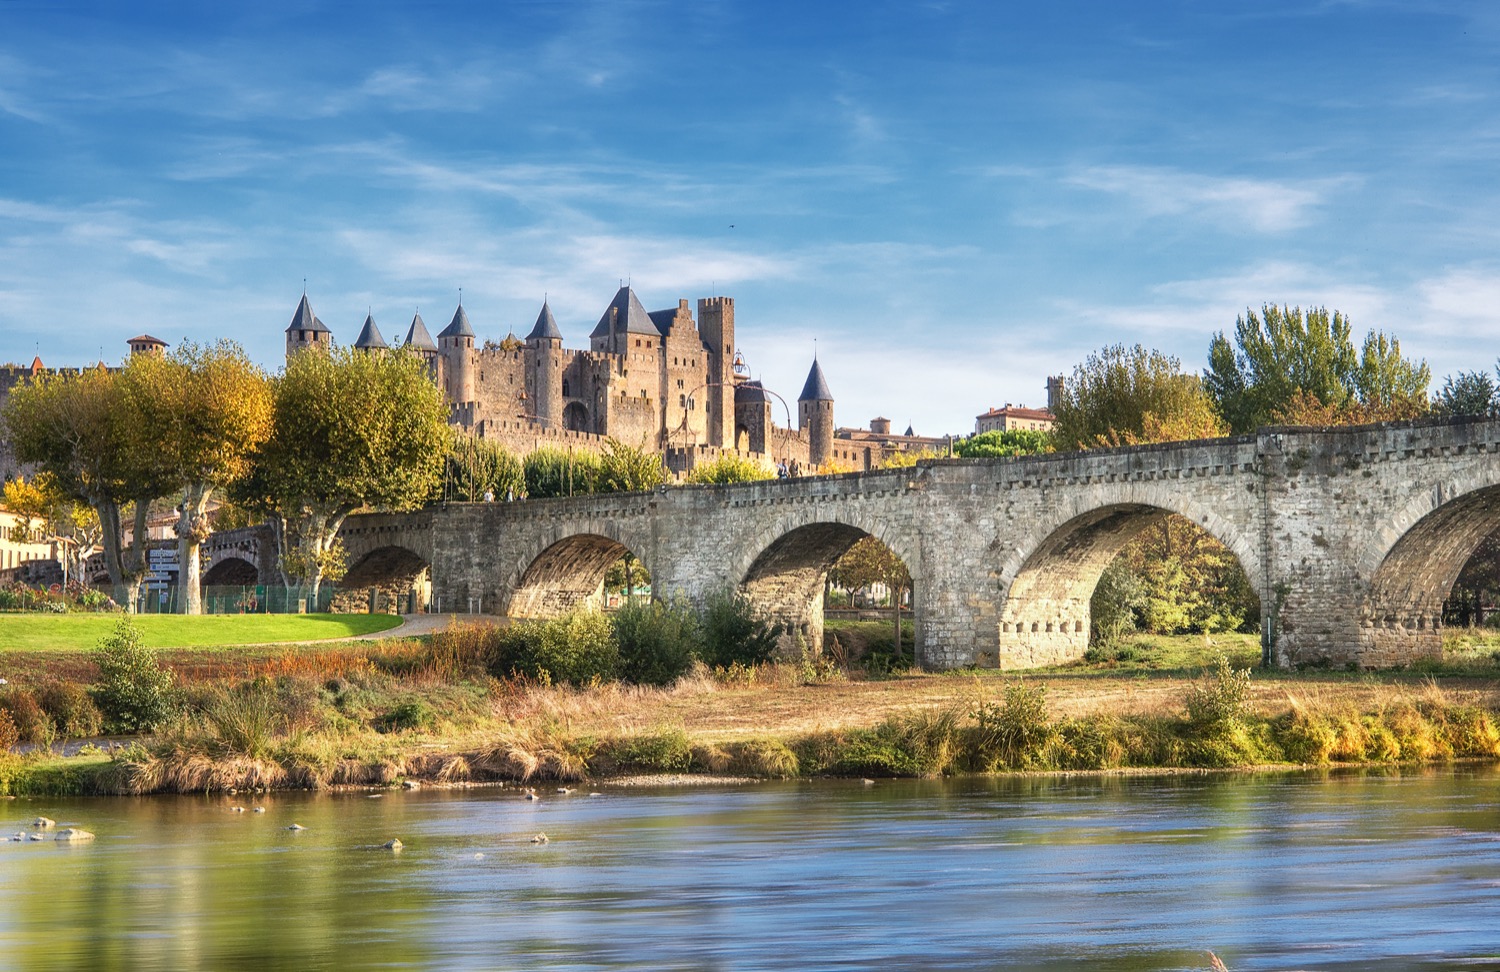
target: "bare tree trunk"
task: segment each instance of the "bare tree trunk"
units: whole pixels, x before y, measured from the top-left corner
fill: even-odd
[[[193,615],[202,614],[201,573],[201,544],[211,532],[205,510],[213,488],[205,484],[191,484],[185,491],[183,501],[179,508],[179,519],[175,529],[178,537],[178,564],[179,613]]]

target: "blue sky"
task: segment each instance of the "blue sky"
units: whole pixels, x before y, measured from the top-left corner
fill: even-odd
[[[1041,404],[1044,381],[1108,342],[1146,343],[1202,369],[1210,336],[1263,302],[1324,305],[1350,313],[1357,330],[1387,329],[1442,374],[1492,365],[1500,348],[1500,4],[1207,2],[603,2],[257,4],[226,14],[207,4],[77,4],[0,0],[0,360],[68,365],[121,358],[126,339],[145,330],[171,342],[231,337],[273,369],[302,286],[338,340],[353,341],[368,308],[388,338],[401,334],[418,307],[434,331],[450,318],[459,295],[482,338],[527,331],[548,294],[568,346],[579,347],[622,279],[653,309],[716,293],[736,297],[740,346],[756,376],[792,399],[818,346],[842,425],[864,425],[877,413],[925,434],[971,431],[975,414],[1006,402]]]

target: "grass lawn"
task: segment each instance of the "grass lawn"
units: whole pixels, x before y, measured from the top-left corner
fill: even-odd
[[[342,638],[388,630],[402,623],[399,617],[386,614],[257,615],[138,615],[130,617],[147,645],[158,648],[200,648],[284,642],[303,642]],[[34,651],[81,651],[93,649],[101,638],[112,633],[123,614],[60,614],[0,614],[0,653]]]

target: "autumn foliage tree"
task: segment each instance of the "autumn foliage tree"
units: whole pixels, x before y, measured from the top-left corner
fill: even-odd
[[[893,645],[898,659],[902,648],[901,619],[901,606],[904,592],[911,589],[912,579],[907,566],[891,549],[874,536],[865,536],[857,542],[833,565],[828,574],[828,583],[849,590],[855,590],[878,584],[884,585],[890,592],[894,627]]]
[[[1064,383],[1054,410],[1053,441],[1059,450],[1072,450],[1222,436],[1226,432],[1197,376],[1183,372],[1178,358],[1139,346],[1112,345],[1088,356]]]
[[[220,341],[206,347],[184,342],[171,354],[135,355],[121,377],[123,393],[142,422],[136,434],[144,439],[139,448],[155,448],[178,499],[176,532],[178,537],[179,612],[186,614],[202,613],[200,546],[213,530],[206,510],[210,500],[249,472],[252,456],[268,438],[271,428],[272,402],[269,380],[234,341]]]
[[[274,383],[271,435],[255,455],[252,471],[242,482],[237,499],[268,514],[277,537],[284,580],[304,583],[315,602],[322,580],[341,578],[345,565],[337,534],[348,514],[363,508],[402,511],[418,508],[433,494],[450,447],[446,404],[419,357],[403,351],[374,354],[347,348],[330,351],[308,350],[295,353]]]
[[[43,541],[57,544],[65,584],[81,577],[83,562],[102,541],[102,530],[97,513],[92,508],[64,493],[53,474],[42,472],[31,478],[19,477],[5,482],[3,488],[4,507],[18,518],[9,538],[16,543]]]

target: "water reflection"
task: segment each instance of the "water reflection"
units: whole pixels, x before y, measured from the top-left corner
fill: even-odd
[[[959,782],[793,783],[691,791],[584,791],[526,802],[513,790],[289,795],[5,802],[0,832],[10,832],[41,813],[99,834],[91,845],[0,844],[0,945],[6,967],[25,969],[492,969],[841,969],[1179,969],[1204,967],[1207,948],[1242,969],[1445,968],[1500,952],[1500,776],[1490,767],[1372,773],[964,780]],[[392,836],[407,844],[399,854],[379,848]],[[265,814],[230,812],[259,802]]]

